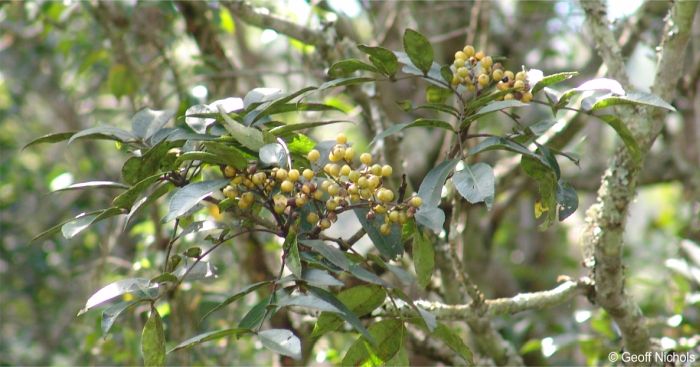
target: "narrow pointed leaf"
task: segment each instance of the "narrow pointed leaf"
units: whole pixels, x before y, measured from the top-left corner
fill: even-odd
[[[141,349],[144,362],[144,366],[165,366],[165,339],[163,326],[161,317],[155,307],[151,307],[151,313],[143,329],[141,341]]]
[[[267,348],[275,352],[292,358],[296,360],[300,360],[302,356],[301,353],[301,344],[299,338],[293,334],[290,330],[282,329],[270,329],[261,331],[257,335],[261,343]]]
[[[216,340],[227,337],[244,335],[250,333],[250,330],[246,329],[236,328],[232,328],[228,329],[225,329],[208,332],[197,335],[182,342],[167,352],[169,354],[178,350],[190,348],[197,345],[210,341]]]
[[[168,213],[163,220],[164,222],[168,222],[186,213],[203,199],[222,187],[226,185],[229,181],[228,179],[217,179],[219,180],[206,181],[189,184],[177,190],[170,199]]]
[[[62,132],[60,133],[54,133],[45,135],[35,139],[31,141],[24,146],[23,145],[22,151],[32,146],[45,143],[54,143],[70,139],[76,132]]]

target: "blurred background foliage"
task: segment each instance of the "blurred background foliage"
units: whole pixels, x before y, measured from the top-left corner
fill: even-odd
[[[107,220],[69,241],[59,235],[30,245],[29,240],[41,231],[79,213],[107,206],[113,193],[95,190],[50,194],[52,190],[92,179],[119,181],[124,155],[112,142],[96,141],[36,146],[21,152],[22,146],[38,136],[59,131],[75,131],[102,124],[127,127],[131,116],[142,107],[183,111],[190,105],[243,94],[257,86],[277,87],[289,91],[323,82],[330,61],[358,55],[357,42],[400,50],[403,30],[409,26],[429,36],[440,62],[451,63],[454,51],[471,42],[491,55],[504,55],[508,68],[533,67],[548,73],[576,70],[582,73],[571,84],[600,75],[600,61],[583,26],[583,12],[572,1],[459,1],[372,2],[363,0],[257,1],[252,4],[293,22],[322,32],[334,47],[326,50],[247,23],[224,2],[64,1],[3,1],[0,10],[0,364],[140,365],[139,339],[146,307],[122,315],[107,338],[102,337],[99,312],[75,317],[89,295],[107,283],[127,276],[144,275],[160,264],[168,229],[161,227],[162,207],[143,213],[124,230],[122,221]],[[700,137],[700,21],[696,20],[692,42],[679,90],[676,108],[648,158],[640,192],[630,214],[625,253],[628,285],[665,348],[698,350],[700,326],[700,149],[697,142]],[[552,288],[559,275],[583,276],[579,243],[585,209],[590,205],[617,138],[610,128],[579,116],[573,120],[561,145],[581,157],[580,167],[562,160],[563,174],[581,194],[581,210],[547,232],[539,232],[531,212],[536,190],[519,172],[498,181],[499,205],[491,212],[480,206],[471,207],[463,247],[465,261],[489,298]],[[544,312],[528,312],[495,320],[506,339],[514,343],[528,364],[606,364],[607,352],[619,350],[619,336],[606,314],[580,299]],[[177,341],[237,321],[255,301],[255,295],[200,324],[201,313],[255,277],[255,256],[279,250],[279,244],[263,236],[232,243],[216,253],[217,280],[195,284],[158,310],[166,319],[168,341]],[[667,6],[666,2],[609,0],[609,15],[621,40],[633,84],[641,90],[648,90]],[[251,341],[225,340],[193,349],[171,361],[180,364],[270,364],[275,357]],[[416,188],[443,146],[438,133],[415,129],[404,133],[397,158]],[[342,129],[362,147],[377,133],[375,127],[362,125],[359,97],[351,91],[324,96],[325,102],[344,108],[356,125],[340,125],[314,131],[315,138],[328,138]],[[410,119],[393,101],[425,99],[411,81],[378,86],[375,95],[388,125]],[[351,340],[338,334],[317,344],[312,362],[337,363]],[[482,132],[508,132],[509,122],[492,117],[478,124]],[[486,156],[493,164],[507,164],[507,156]],[[412,355],[414,363],[431,363]]]

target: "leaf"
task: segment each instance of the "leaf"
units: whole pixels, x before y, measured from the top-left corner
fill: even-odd
[[[190,348],[199,344],[206,342],[220,339],[225,337],[245,335],[251,332],[247,329],[235,328],[228,328],[230,329],[225,329],[208,332],[200,334],[196,336],[190,338],[182,342],[167,352],[169,354],[178,350]]]
[[[418,284],[421,288],[425,289],[430,282],[435,265],[435,252],[433,244],[429,240],[420,230],[417,230],[413,237],[413,255],[415,271],[417,275]]]
[[[415,218],[418,223],[430,229],[439,234],[442,230],[445,219],[444,211],[436,206],[429,207],[424,204],[416,213]]]
[[[451,329],[442,323],[438,323],[437,327],[433,332],[434,336],[440,339],[451,349],[459,355],[466,361],[469,366],[474,366],[473,353],[460,337]]]
[[[304,269],[302,273],[301,279],[306,282],[318,286],[342,286],[345,284],[332,276],[326,271],[318,269]]]
[[[311,110],[322,110],[335,109],[334,107],[320,104],[288,103],[291,100],[318,88],[310,86],[286,95],[278,94],[271,98],[265,99],[264,103],[257,104],[253,104],[254,109],[250,110],[250,106],[248,106],[248,111],[244,118],[244,124],[249,125],[253,124],[263,118],[272,114],[292,111]]]
[[[101,327],[103,337],[106,337],[115,321],[121,313],[130,307],[145,300],[138,299],[137,300],[121,302],[115,304],[109,307],[102,312]]]
[[[196,115],[207,114],[212,114],[216,112],[216,110],[204,104],[200,104],[189,107],[185,112],[185,122],[191,129],[200,134],[206,133],[207,127],[216,121],[216,118],[211,118],[199,117]]]
[[[260,326],[267,312],[267,309],[270,304],[271,300],[271,296],[268,296],[255,305],[243,318],[239,323],[239,327],[242,328],[252,329]]]
[[[537,122],[527,127],[527,128],[532,134],[536,136],[540,136],[550,129],[553,126],[558,122],[555,120],[543,120],[538,122]]]
[[[572,96],[579,93],[589,91],[608,91],[617,95],[625,95],[626,93],[621,84],[615,80],[607,78],[597,78],[585,82],[579,86],[563,93],[559,98],[557,105],[561,106],[566,105]]]
[[[214,307],[210,310],[202,317],[201,322],[205,319],[211,314],[228,305],[240,299],[246,295],[264,286],[272,283],[272,281],[263,281],[251,284],[240,290],[225,300]]]
[[[261,147],[259,153],[260,162],[265,166],[285,166],[287,162],[287,155],[284,148],[281,144],[277,143],[270,143],[272,144],[267,144]]]
[[[290,231],[285,240],[283,247],[287,252],[287,255],[285,263],[287,267],[297,278],[302,279],[302,268],[297,241],[297,236],[294,231]]]
[[[453,159],[451,160],[445,160],[429,171],[421,183],[418,194],[423,200],[423,206],[430,207],[436,207],[439,205],[441,198],[442,188],[447,178],[459,161],[458,159]]]
[[[93,308],[116,297],[129,293],[140,291],[147,293],[149,289],[155,289],[159,286],[156,284],[151,284],[149,280],[145,278],[128,278],[111,283],[94,293],[87,301],[85,305],[78,314],[79,316],[87,312]]]
[[[376,341],[374,346],[363,337],[358,338],[351,346],[341,362],[341,366],[380,365],[389,360],[398,352],[403,343],[404,335],[406,331],[402,321],[395,319],[385,319],[373,324],[369,328],[369,332]]]
[[[626,95],[621,96],[609,95],[598,98],[589,110],[592,111],[603,109],[616,105],[626,104],[639,105],[644,105],[656,107],[672,111],[677,111],[674,107],[662,99],[658,96],[654,94],[642,92],[631,92]]]
[[[433,85],[429,85],[426,89],[426,102],[433,104],[441,104],[445,102],[452,94],[451,90]]]
[[[326,121],[306,122],[289,124],[281,126],[276,127],[269,130],[270,133],[276,136],[280,136],[285,134],[291,132],[322,126],[339,123],[354,123],[349,120],[332,120],[330,121]]]
[[[300,242],[304,245],[310,247],[326,259],[343,270],[348,271],[350,267],[350,264],[344,252],[334,247],[327,245],[321,240],[301,240]]]
[[[523,145],[506,138],[500,137],[488,137],[469,150],[467,155],[475,155],[482,152],[487,151],[500,149],[522,154],[523,156],[527,156],[540,159],[539,157]]]
[[[87,182],[77,183],[51,192],[57,192],[64,191],[85,189],[94,188],[110,188],[125,189],[129,189],[129,186],[123,184],[118,182],[108,181],[91,181]]]
[[[437,325],[437,317],[432,313],[418,306],[415,306],[415,308],[418,312],[425,324],[425,325],[431,333],[432,332],[436,329]]]
[[[132,157],[127,160],[122,167],[122,177],[125,182],[132,185],[148,177],[156,174],[161,171],[162,165],[167,161],[168,151],[177,144],[175,143],[165,141],[155,145],[144,153],[142,157]],[[174,163],[175,159],[174,155],[172,156],[172,163]],[[165,167],[165,170],[169,170],[171,167]]]
[[[557,184],[556,193],[556,200],[559,207],[558,214],[559,212],[559,221],[563,221],[577,210],[579,203],[578,196],[574,188],[570,185],[560,180]]]
[[[375,81],[375,78],[365,77],[348,77],[336,79],[326,82],[319,86],[318,90],[321,91],[332,88],[351,85],[360,84],[368,82]]]
[[[228,164],[226,160],[219,156],[211,153],[199,151],[191,151],[189,152],[185,152],[179,155],[174,164],[175,167],[180,167],[183,162],[192,161],[199,161],[205,163],[219,165],[223,165]]]
[[[247,127],[235,121],[225,113],[225,112],[219,105],[219,111],[224,120],[223,126],[231,135],[235,139],[244,146],[256,152],[264,143],[263,135],[261,131],[251,127]]]
[[[305,135],[301,134],[296,134],[290,143],[288,141],[288,149],[292,154],[296,154],[305,155],[316,146],[315,142]]]
[[[278,308],[282,308],[292,306],[318,310],[324,312],[341,313],[340,310],[331,304],[313,294],[302,293],[300,294],[296,294],[280,297],[275,303]]]
[[[374,137],[370,143],[372,145],[382,139],[388,136],[398,132],[402,130],[410,128],[423,127],[432,127],[444,129],[449,131],[454,132],[452,125],[446,121],[435,119],[429,119],[419,118],[410,123],[406,123],[396,124],[391,126],[383,131],[379,134]]]
[[[128,209],[131,208],[140,193],[144,191],[159,179],[161,176],[160,174],[156,174],[145,178],[129,188],[128,190],[114,198],[112,205],[116,207]]]
[[[534,94],[546,87],[563,82],[579,74],[578,72],[563,72],[559,73],[546,76],[533,85],[534,86],[531,91],[532,94]]]
[[[152,136],[166,124],[174,116],[174,111],[166,110],[161,111],[159,110],[152,110],[146,107],[135,114],[132,119],[132,130],[135,135],[145,140],[149,139]]]
[[[551,168],[547,166],[538,160],[528,156],[523,156],[520,165],[527,175],[534,179],[538,186],[538,190],[540,194],[540,200],[538,204],[542,212],[547,213],[543,223],[538,227],[542,230],[547,228],[557,219],[556,208],[556,192],[557,180],[554,173]]]
[[[255,103],[267,102],[276,98],[282,95],[281,89],[275,88],[255,88],[247,93],[243,100],[244,107],[247,107]]]
[[[357,317],[361,317],[371,312],[378,307],[383,304],[386,298],[386,293],[383,287],[375,285],[360,285],[341,291],[337,296],[340,301]],[[342,326],[343,321],[338,315],[324,312],[319,317],[314,328],[312,335],[314,337],[319,337],[328,332],[334,331]]]
[[[246,157],[241,150],[235,147],[228,144],[212,141],[204,142],[204,146],[207,152],[211,153],[219,157],[226,164],[233,166],[238,169],[242,169],[248,166],[248,161]]]
[[[373,343],[375,341],[366,328],[362,324],[357,315],[341,301],[328,291],[315,287],[309,287],[309,291],[316,296],[334,307],[339,312],[336,312],[356,330]]]
[[[502,101],[496,101],[488,104],[477,111],[472,117],[474,118],[483,116],[490,113],[502,110],[508,108],[520,107],[524,107],[530,105],[517,100],[506,100]]]
[[[59,133],[53,133],[42,136],[31,141],[25,145],[23,147],[21,150],[25,150],[25,149],[35,145],[46,143],[54,143],[70,139],[76,132],[63,132]]]
[[[453,79],[453,74],[451,69],[449,65],[443,65],[440,69],[440,73],[442,78],[446,83],[451,85],[451,83]]]
[[[613,115],[602,115],[597,117],[605,122],[614,129],[623,142],[627,148],[631,156],[635,161],[640,162],[642,155],[642,153],[636,140],[632,133],[629,129],[624,122],[617,117]]]
[[[351,74],[356,71],[360,70],[374,72],[380,72],[375,66],[367,64],[359,60],[355,59],[346,59],[336,62],[329,68],[328,75],[332,77],[340,77],[347,76]]]
[[[369,56],[370,62],[383,74],[389,77],[393,77],[398,70],[398,62],[396,57],[392,51],[382,47],[372,47],[364,45],[359,45],[358,48]]]
[[[165,337],[161,318],[156,308],[151,305],[151,313],[143,329],[141,341],[141,348],[144,361],[144,366],[165,366]]]
[[[373,245],[377,248],[382,256],[389,259],[393,259],[402,254],[403,254],[403,246],[400,240],[400,229],[396,226],[391,226],[391,232],[388,236],[380,233],[379,229],[381,224],[383,223],[377,215],[371,222],[365,217],[370,210],[367,208],[355,208],[353,211],[360,222],[363,228],[372,241]]]
[[[163,218],[163,222],[168,222],[186,213],[203,199],[227,184],[230,181],[227,179],[220,179],[216,180],[206,181],[189,184],[177,190],[170,199],[168,214]]]
[[[105,125],[86,129],[73,134],[68,141],[68,145],[77,139],[82,138],[104,139],[122,142],[138,141],[138,137],[129,132],[119,128]]]
[[[384,286],[388,287],[390,286],[377,275],[358,264],[352,264],[350,267],[350,273],[357,278],[366,282]]]
[[[301,346],[299,338],[294,335],[290,330],[282,329],[270,329],[268,330],[260,331],[257,335],[261,343],[267,348],[275,352],[292,358],[296,360],[300,360],[302,356],[301,353]]]
[[[86,213],[81,213],[72,220],[63,224],[60,228],[65,239],[71,239],[94,223],[123,213],[121,208],[109,208],[101,211],[90,214]]]
[[[406,29],[403,38],[403,43],[404,49],[413,64],[422,71],[424,75],[427,75],[433,63],[434,54],[433,53],[433,49],[427,38],[415,30],[410,29]]]
[[[463,198],[473,204],[480,202],[484,202],[489,210],[493,204],[495,192],[495,177],[492,167],[485,163],[480,162],[473,165],[465,165],[463,170],[454,173],[452,180],[457,190]]]

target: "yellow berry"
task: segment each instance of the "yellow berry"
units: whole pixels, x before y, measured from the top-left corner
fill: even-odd
[[[389,213],[389,220],[394,223],[397,223],[399,220],[399,212],[397,211],[393,211]]]
[[[393,168],[389,165],[384,165],[381,170],[381,176],[383,177],[387,177],[391,176],[393,172]]]
[[[509,79],[506,80],[511,81],[515,79],[515,77],[512,71],[508,70],[507,69],[504,73],[504,76]]]
[[[387,235],[391,234],[391,225],[387,223],[385,223],[380,226],[380,233],[383,235]]]
[[[362,189],[366,188],[369,186],[369,182],[367,178],[363,176],[364,177],[360,177],[357,181],[358,186]]]
[[[514,83],[513,88],[518,91],[520,91],[524,89],[524,81],[520,80],[516,80]]]
[[[479,51],[475,53],[474,56],[477,60],[482,60],[485,56],[484,52],[483,51]]]
[[[351,194],[349,197],[351,202],[357,202],[361,199],[359,194]]]
[[[404,224],[408,221],[408,217],[406,213],[406,212],[403,211],[399,213],[399,223],[403,225]]]
[[[323,197],[323,192],[320,190],[318,190],[313,193],[313,198],[316,200],[321,200]]]
[[[348,175],[349,180],[353,182],[358,182],[358,181],[360,178],[360,173],[357,171],[352,170]]]
[[[251,205],[251,203],[243,200],[242,199],[238,201],[238,207],[241,209],[246,209],[250,207]]]
[[[294,184],[290,181],[286,180],[282,182],[280,186],[280,190],[283,192],[290,192],[293,190]]]
[[[302,195],[298,195],[295,199],[295,203],[297,207],[301,207],[304,206],[307,202],[307,201],[306,197]]]
[[[351,162],[354,158],[355,151],[354,148],[350,147],[349,147],[345,149],[344,160],[348,162]]]
[[[233,186],[227,185],[223,190],[223,194],[228,198],[235,198],[237,195],[237,191]]]
[[[513,100],[514,98],[513,94],[511,93],[506,94],[503,98],[505,100]]]
[[[331,226],[331,222],[326,218],[325,218],[320,221],[319,226],[322,229],[326,229],[330,227]]]
[[[371,198],[372,194],[372,191],[369,189],[364,188],[366,189],[361,189],[359,193],[361,199],[367,199]]]
[[[349,194],[357,194],[359,191],[359,189],[357,185],[355,184],[351,184],[348,188],[347,190]]]
[[[530,102],[533,98],[533,96],[531,92],[527,91],[528,92],[524,92],[521,98],[521,101],[525,103],[526,103]]]
[[[393,200],[394,198],[394,194],[391,190],[387,189],[380,189],[377,194],[377,198],[381,201],[385,202],[389,202]]]
[[[321,188],[323,191],[327,191],[329,186],[331,185],[331,181],[327,180],[324,180],[321,184]]]
[[[382,214],[386,213],[387,209],[382,205],[375,205],[373,209],[376,213],[381,214]]]
[[[496,86],[497,89],[501,91],[505,91],[505,90],[509,89],[508,83],[498,82]]]
[[[480,74],[478,78],[478,82],[481,87],[485,87],[489,83],[489,79],[488,75],[484,74]]]
[[[422,204],[422,198],[418,196],[413,196],[410,200],[409,204],[412,206],[416,208],[420,207]]]
[[[288,175],[288,172],[284,169],[281,168],[277,170],[276,175],[277,180],[282,181],[286,179]]]
[[[491,57],[489,56],[485,56],[481,61],[482,68],[483,67],[488,69],[493,65],[493,61]]]
[[[293,169],[288,172],[288,176],[287,176],[290,181],[295,182],[299,179],[300,175],[300,173],[297,169]]]
[[[340,190],[340,187],[336,184],[330,184],[328,188],[328,193],[333,196],[338,194]]]
[[[462,78],[466,78],[469,74],[469,72],[467,68],[465,67],[461,67],[457,69],[457,75]]]
[[[318,214],[315,212],[310,212],[307,216],[306,218],[307,222],[313,225],[314,225],[318,222],[319,218]]]
[[[504,74],[502,70],[498,69],[495,69],[492,74],[492,78],[497,81],[499,81],[502,79],[503,79]]]
[[[307,182],[302,185],[301,191],[305,194],[307,194],[307,195],[311,193],[311,185]]]
[[[381,175],[382,166],[378,164],[374,164],[370,169],[370,172],[374,175]]]
[[[305,179],[310,181],[311,180],[312,180],[314,176],[314,172],[310,169],[304,169],[303,173],[302,174]]]
[[[466,45],[463,49],[463,53],[466,55],[465,60],[466,58],[474,56],[475,52],[475,51],[474,47],[470,45]]]
[[[466,58],[464,59],[455,59],[455,62],[454,60],[453,64],[457,69],[464,66]]]
[[[462,83],[463,81],[463,80],[459,75],[455,74],[452,79],[451,84],[454,86],[456,86]]]
[[[254,194],[251,192],[246,192],[244,193],[243,193],[240,200],[250,204],[254,202]]]
[[[526,73],[522,71],[519,71],[515,76],[515,80],[517,80],[524,81],[526,78]]]
[[[348,176],[352,170],[350,166],[346,164],[342,166],[340,170],[340,175],[343,176]]]
[[[370,189],[374,189],[378,187],[380,183],[380,179],[379,176],[374,175],[370,175],[367,180],[368,182],[368,186]]]
[[[310,151],[307,156],[308,160],[312,162],[316,162],[320,157],[320,153],[318,150],[314,149]]]
[[[345,134],[343,133],[339,133],[336,137],[336,142],[339,144],[346,144],[347,142],[347,138]]]
[[[252,176],[252,181],[254,184],[259,186],[263,184],[266,179],[267,178],[265,173],[263,172],[258,172]]]
[[[372,157],[370,153],[363,153],[362,155],[361,153],[360,159],[362,163],[368,166],[372,163]]]
[[[338,205],[339,204],[332,199],[328,199],[325,204],[328,211],[335,211]]]
[[[224,176],[228,178],[233,177],[236,175],[236,171],[235,167],[227,165],[224,169]]]
[[[455,60],[465,60],[469,57],[464,53],[466,52],[461,51],[457,51],[455,54]]]
[[[329,161],[333,162],[337,162],[341,160],[343,157],[344,156],[336,155],[333,150],[331,152],[330,150],[328,157]]]
[[[242,183],[244,178],[243,176],[237,176],[233,178],[230,183],[233,185],[238,185]]]
[[[475,92],[476,88],[473,84],[468,84],[466,87],[469,92]]]
[[[340,166],[337,164],[332,164],[329,169],[329,171],[328,173],[334,177],[338,177],[340,173]]]

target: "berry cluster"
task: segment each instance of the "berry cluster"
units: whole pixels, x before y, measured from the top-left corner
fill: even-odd
[[[316,233],[329,228],[337,219],[337,215],[343,211],[355,208],[369,208],[368,219],[373,219],[379,215],[383,216],[384,222],[380,227],[380,232],[385,235],[390,234],[392,224],[403,224],[414,215],[417,209],[422,203],[421,198],[415,195],[400,202],[393,191],[383,185],[384,178],[391,176],[394,169],[389,165],[373,164],[373,156],[368,153],[363,153],[355,160],[355,149],[347,144],[347,137],[340,133],[336,138],[336,143],[328,154],[328,162],[321,167],[321,153],[315,149],[308,152],[307,159],[312,163],[311,167],[286,169],[278,167],[264,170],[253,164],[244,170],[237,170],[231,166],[224,167],[224,175],[232,180],[223,190],[223,194],[229,199],[236,200],[240,209],[247,210],[257,204],[269,210],[276,219],[280,226],[287,226],[304,213],[304,220],[313,226]]]
[[[526,103],[531,101],[533,97],[527,79],[526,72],[522,71],[515,73],[509,70],[504,70],[502,63],[494,63],[492,57],[487,55],[482,51],[476,51],[472,45],[466,45],[463,50],[455,52],[455,59],[453,63],[453,75],[452,84],[454,88],[462,84],[469,92],[475,92],[483,90],[494,85],[499,90],[508,92],[499,99],[504,100],[509,100],[516,99]]]

